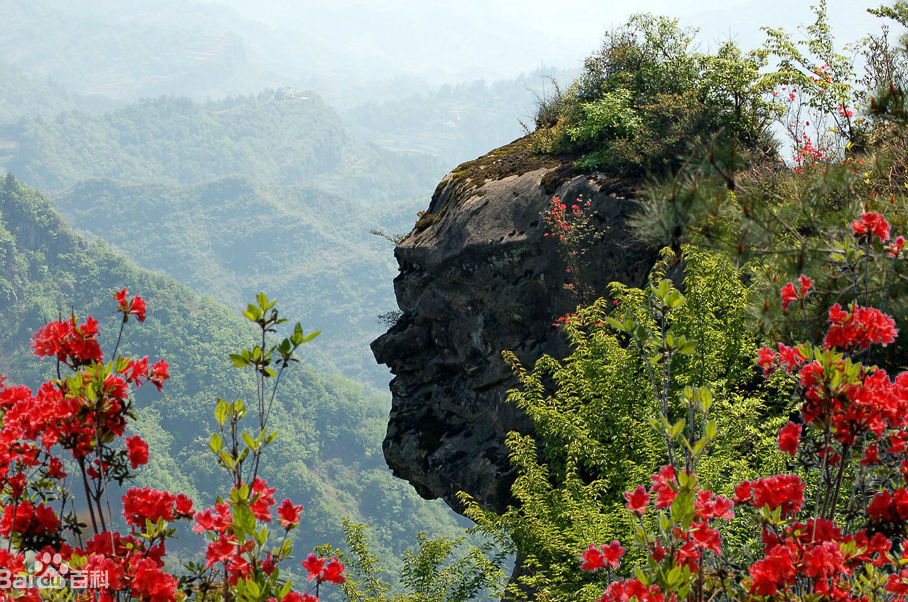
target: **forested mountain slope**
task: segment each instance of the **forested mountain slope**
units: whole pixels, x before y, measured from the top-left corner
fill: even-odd
[[[109,180],[85,180],[55,199],[55,206],[70,222],[110,243],[141,267],[165,272],[196,290],[237,308],[263,288],[279,298],[285,310],[313,328],[324,331],[318,346],[323,352],[312,361],[383,390],[387,384],[388,371],[375,363],[367,344],[385,329],[375,317],[397,306],[389,282],[397,271],[389,242],[368,233],[374,227],[394,232],[409,231],[424,198],[369,207],[310,187],[287,187],[259,184],[245,177],[235,176],[189,186],[162,184],[130,184]]]
[[[162,392],[139,390],[140,419],[134,427],[151,446],[152,461],[140,474],[141,484],[186,492],[207,505],[227,487],[204,444],[213,426],[214,398],[249,399],[253,393],[251,376],[231,367],[226,355],[250,344],[251,331],[232,309],[200,296],[172,278],[136,268],[104,244],[87,242],[66,225],[43,196],[6,176],[0,185],[0,373],[32,387],[52,373],[53,363],[33,358],[28,348],[31,333],[47,321],[74,312],[80,316],[94,315],[101,324],[104,350],[110,351],[117,333],[111,292],[124,287],[146,299],[149,310],[145,324],[128,324],[121,353],[167,359],[172,377]],[[381,548],[399,554],[418,528],[437,534],[451,531],[454,520],[445,506],[420,500],[407,484],[392,477],[381,456],[380,443],[388,413],[384,400],[363,397],[360,387],[343,378],[327,376],[305,365],[292,370],[282,382],[272,424],[282,432],[272,449],[265,470],[270,483],[305,507],[303,528],[299,529],[301,550],[326,541],[340,542],[340,517],[345,515],[388,527],[381,530]]]
[[[321,189],[354,198],[372,201],[406,198],[430,190],[445,169],[437,160],[423,156],[393,153],[348,138],[337,114],[315,95],[268,90],[256,96],[197,104],[185,98],[164,97],[144,101],[98,116],[77,112],[62,113],[52,120],[23,120],[0,126],[0,168],[15,174],[20,181],[50,193],[59,192],[86,178],[103,177],[135,182],[161,182],[191,184],[233,174],[246,175],[264,183],[317,185]]]

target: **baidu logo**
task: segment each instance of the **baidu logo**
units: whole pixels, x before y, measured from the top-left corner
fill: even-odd
[[[17,590],[23,590],[34,588],[43,590],[68,588],[75,589],[100,589],[108,586],[108,575],[106,570],[81,571],[72,568],[65,562],[60,554],[46,552],[37,558],[31,570],[14,574],[8,568],[0,568],[0,590],[12,589]]]

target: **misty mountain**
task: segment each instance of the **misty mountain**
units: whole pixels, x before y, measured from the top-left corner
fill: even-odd
[[[386,369],[375,363],[368,344],[386,329],[376,317],[396,307],[391,282],[397,271],[389,242],[369,233],[374,227],[393,232],[409,231],[425,198],[375,206],[354,202],[315,188],[263,185],[244,177],[234,176],[190,186],[160,184],[130,184],[108,180],[83,181],[55,199],[54,204],[72,223],[109,243],[140,267],[166,273],[203,294],[238,308],[262,289],[278,299],[288,315],[294,315],[310,329],[324,331],[316,348],[306,350],[307,358],[321,368],[341,373],[384,393],[389,377]]]
[[[313,94],[269,90],[254,97],[239,97],[201,105],[184,98],[165,97],[136,103],[99,116],[78,112],[61,113],[52,120],[24,120],[0,126],[0,168],[15,174],[19,180],[49,192],[59,192],[87,178],[113,178],[133,182],[159,182],[191,184],[239,173],[265,183],[290,184],[316,184],[323,190],[373,202],[411,197],[431,189],[446,169],[431,157],[392,153],[347,137],[338,115]]]

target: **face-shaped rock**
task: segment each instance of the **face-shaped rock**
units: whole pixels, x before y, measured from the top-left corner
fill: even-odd
[[[632,242],[624,220],[636,209],[636,203],[603,192],[602,179],[587,175],[573,175],[557,161],[537,159],[519,141],[453,171],[438,186],[428,211],[395,251],[400,270],[394,286],[402,316],[398,323],[371,345],[378,363],[388,364],[395,376],[391,384],[393,399],[387,435],[383,447],[386,460],[396,475],[409,481],[424,498],[441,497],[458,511],[457,491],[466,491],[486,509],[501,511],[511,501],[510,488],[513,478],[505,440],[508,431],[532,433],[532,422],[507,399],[507,391],[517,384],[500,353],[509,349],[529,368],[543,353],[561,357],[570,353],[564,337],[553,324],[557,318],[575,309],[578,299],[565,285],[571,280],[554,237],[546,237],[542,215],[556,195],[571,204],[579,197],[591,201],[592,222],[604,236],[586,255],[591,267],[585,274],[601,292],[612,280],[640,286],[656,256]]]

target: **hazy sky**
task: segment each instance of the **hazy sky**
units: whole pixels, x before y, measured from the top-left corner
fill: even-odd
[[[327,70],[336,68],[334,61],[345,61],[351,69],[373,65],[377,69],[396,68],[399,72],[423,76],[429,72],[445,78],[510,77],[543,64],[565,68],[577,67],[597,47],[605,30],[624,23],[632,13],[646,11],[677,17],[682,25],[698,27],[703,45],[731,36],[748,48],[761,43],[760,25],[783,27],[793,32],[799,24],[812,22],[811,2],[800,0],[631,0],[620,2],[604,0],[336,0],[320,3],[297,0],[217,0],[228,3],[249,18],[263,21],[273,28],[314,40],[331,41],[330,51],[339,53],[323,59]],[[880,20],[866,13],[865,8],[879,6],[879,2],[864,0],[829,0],[828,11],[837,40],[852,40],[878,28]]]

